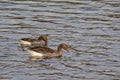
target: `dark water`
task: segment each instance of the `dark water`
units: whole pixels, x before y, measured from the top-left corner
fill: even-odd
[[[0,0],[0,80],[120,80],[120,0]],[[70,53],[63,52],[63,56],[60,58],[56,58],[48,59],[40,61],[34,61],[29,58],[29,54],[27,52],[20,50],[18,40],[24,37],[35,37],[41,34],[47,34],[49,39],[49,46],[54,49],[56,49],[57,45],[61,43],[65,43],[70,45],[71,49]]]

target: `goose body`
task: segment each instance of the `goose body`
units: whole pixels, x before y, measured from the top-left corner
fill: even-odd
[[[19,40],[19,42],[22,48],[24,49],[25,47],[36,46],[48,46],[48,40],[46,36],[45,35],[41,35],[38,39],[27,38],[23,38]],[[44,40],[44,44],[43,42]]]
[[[57,57],[62,56],[62,49],[67,50],[65,51],[69,52],[69,48],[66,44],[62,43],[61,45],[60,43],[57,49],[58,50],[54,50],[45,46],[42,47],[40,46],[30,48],[27,50],[31,57],[37,57],[44,58],[49,57],[47,58],[52,57]]]

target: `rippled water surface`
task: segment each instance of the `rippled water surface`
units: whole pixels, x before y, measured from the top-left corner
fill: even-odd
[[[120,0],[0,0],[0,80],[120,80]],[[42,34],[47,34],[49,39],[49,47],[56,49],[57,45],[61,43],[65,43],[69,45],[71,49],[70,53],[63,51],[63,56],[60,58],[54,58],[34,61],[29,58],[29,54],[25,51],[21,50],[19,45],[18,40],[24,37],[36,37]]]

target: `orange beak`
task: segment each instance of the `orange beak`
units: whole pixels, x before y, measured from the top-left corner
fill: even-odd
[[[67,48],[66,51],[69,52],[70,52],[70,48]]]

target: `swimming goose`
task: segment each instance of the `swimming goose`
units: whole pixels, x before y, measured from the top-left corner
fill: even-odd
[[[48,46],[48,40],[46,35],[41,35],[41,36],[37,38],[39,39],[26,38],[19,39],[21,40],[19,41],[22,49],[24,49],[26,47],[35,46],[39,46],[37,45],[42,46]],[[42,41],[43,39],[44,43]]]
[[[31,57],[37,57],[44,58],[57,57],[62,56],[62,49],[66,50],[68,53],[70,49],[69,49],[68,45],[67,45],[63,43],[61,44],[59,44],[57,50],[54,50],[50,48],[44,46],[42,47],[40,46],[32,47],[27,50]]]

